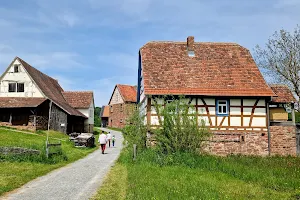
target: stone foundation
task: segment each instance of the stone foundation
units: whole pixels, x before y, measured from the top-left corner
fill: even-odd
[[[289,155],[296,156],[297,152],[296,139],[296,127],[292,125],[288,126],[289,125],[285,126],[270,126],[271,146],[271,155],[285,155],[283,156]]]
[[[32,125],[29,124],[27,127],[26,125],[20,126],[15,126],[11,125],[11,123],[4,122],[0,122],[0,126],[3,126],[13,128],[19,130],[35,131],[36,131],[36,127]]]
[[[253,155],[268,156],[268,132],[236,132],[232,133],[228,132],[214,132],[212,136],[209,141],[204,144],[204,152],[211,153],[209,154],[224,156],[232,154]]]

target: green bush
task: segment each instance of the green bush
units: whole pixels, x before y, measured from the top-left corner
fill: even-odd
[[[155,103],[155,109],[158,116],[159,122],[162,126],[161,128],[156,130],[156,138],[159,150],[165,154],[169,154],[177,152],[183,152],[200,153],[202,149],[203,142],[207,140],[210,135],[209,129],[205,126],[205,120],[198,121],[198,119],[195,107],[188,104],[183,97],[176,99],[172,97],[173,100],[169,103],[165,104],[165,106]],[[157,102],[157,100],[154,101]]]
[[[300,123],[300,112],[295,112],[295,119],[296,123]],[[288,115],[289,120],[292,120],[292,116],[290,112]]]
[[[126,125],[122,130],[125,138],[128,142],[128,143],[131,147],[133,144],[137,144],[137,147],[140,149],[144,149],[146,146],[146,142],[147,128],[144,124],[144,118],[140,116],[140,113],[138,108],[136,111],[134,111],[127,121],[126,124]]]

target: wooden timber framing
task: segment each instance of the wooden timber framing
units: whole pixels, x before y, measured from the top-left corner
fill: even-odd
[[[147,118],[147,124],[148,126],[151,125],[151,98],[147,98],[147,104],[146,109],[147,107],[147,114],[146,112]]]
[[[252,109],[251,114],[249,125],[251,127],[253,119],[253,116],[257,105],[260,99],[257,99],[255,102],[255,103]]]
[[[226,97],[222,98],[211,97],[211,104],[214,99],[216,105],[210,105],[206,102],[210,97],[196,96],[188,96],[189,100],[188,103],[190,107],[194,106],[195,107],[197,119],[200,117],[206,117],[208,125],[212,131],[263,131],[263,132],[267,131],[267,113],[262,111],[256,111],[256,107],[265,110],[266,110],[266,98],[254,98],[248,97],[234,98]],[[224,116],[217,114],[216,104],[216,100],[221,100],[223,99],[228,101],[228,115]],[[159,117],[156,113],[154,114],[147,110],[147,119],[148,125],[153,128],[159,127],[159,125],[154,125],[150,122],[152,117]],[[155,105],[154,103],[148,102],[147,104],[147,108]],[[202,113],[199,113],[200,108],[204,108],[206,112]],[[211,113],[212,109],[209,108],[214,108],[215,112]],[[164,106],[165,104],[164,100],[161,105]],[[255,122],[254,123],[254,118],[257,118]],[[235,100],[235,102],[231,102],[231,100]],[[232,111],[233,107],[236,110]],[[266,121],[261,122],[262,119]],[[189,114],[192,116],[195,114]],[[156,101],[156,98],[153,99]],[[193,102],[193,105],[190,103]],[[240,122],[237,121],[240,120]]]

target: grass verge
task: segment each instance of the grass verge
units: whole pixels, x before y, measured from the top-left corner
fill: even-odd
[[[109,173],[103,183],[105,189],[101,190],[100,189],[97,193],[91,200],[110,199],[116,199],[114,200],[124,199],[126,198],[127,182],[127,171],[126,167],[119,163],[118,163],[112,167]]]
[[[131,158],[132,153],[129,149],[124,149],[116,165],[117,167],[112,168],[106,180],[97,195],[93,199],[195,199],[300,199],[300,158],[288,157],[269,157],[265,158],[259,157],[234,156],[224,157],[217,157],[208,155],[198,156],[184,153],[167,156],[160,155],[151,150],[148,150],[140,153],[137,160],[134,163]],[[127,178],[122,177],[123,175]]]
[[[56,143],[61,142],[62,146],[61,148],[62,150],[60,154],[52,156],[47,159],[45,156],[45,150],[46,132],[41,131],[36,134],[28,134],[0,128],[0,146],[11,146],[35,149],[42,151],[40,155],[30,156],[0,155],[0,196],[4,193],[12,190],[21,186],[27,182],[39,176],[41,176],[57,168],[61,167],[65,165],[81,158],[92,152],[98,148],[75,148],[72,142],[70,142],[68,136],[64,134],[52,131],[50,131],[49,135],[50,141]]]

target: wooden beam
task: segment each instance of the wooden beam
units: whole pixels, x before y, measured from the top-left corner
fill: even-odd
[[[205,107],[209,121],[211,127],[212,125],[212,121],[210,116],[209,109],[204,99],[202,98],[200,98]]]
[[[147,110],[147,124],[148,126],[151,125],[151,99],[149,96],[147,99],[147,108],[146,106]]]
[[[241,99],[241,108],[240,106],[241,110],[241,127],[243,127],[243,119],[244,115],[243,110],[244,106],[243,108],[243,99]]]
[[[252,109],[251,114],[249,125],[250,128],[252,125],[252,123],[254,115],[255,109],[260,99],[257,99]]]

